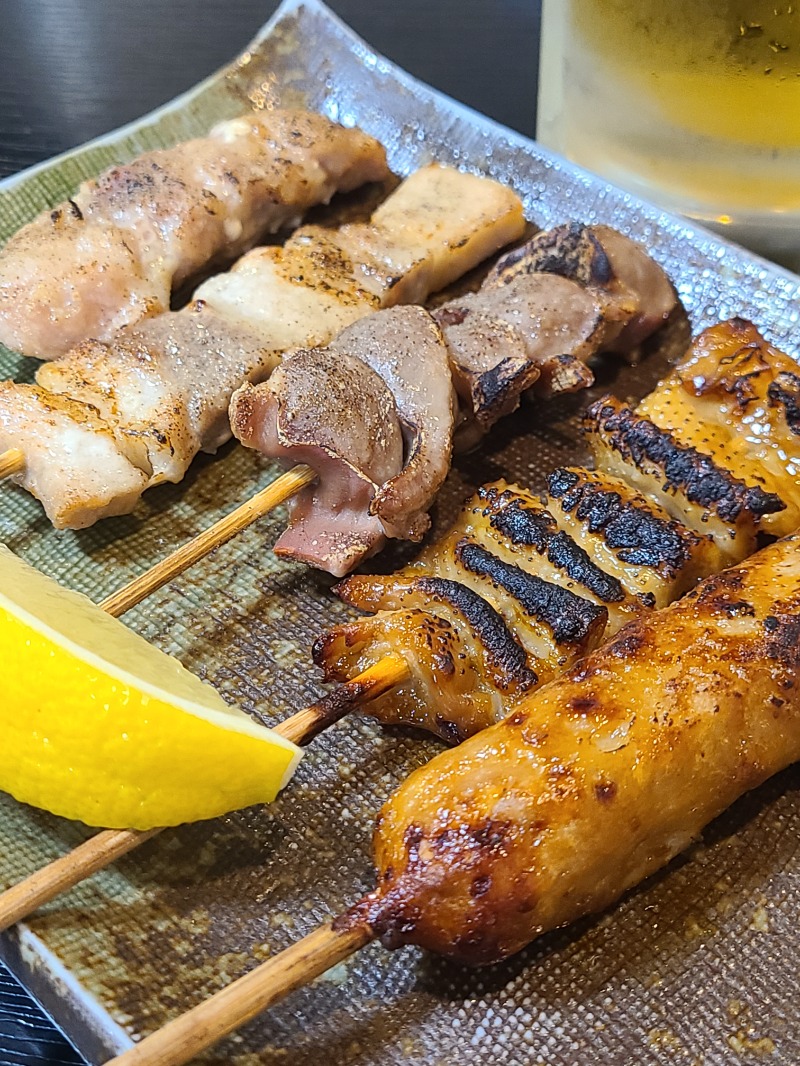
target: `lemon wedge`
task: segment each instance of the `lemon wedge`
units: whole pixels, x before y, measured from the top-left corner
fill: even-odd
[[[93,826],[142,829],[207,818],[256,803],[271,801],[293,773],[302,752],[295,745],[251,720],[242,710],[227,705],[215,690],[77,592],[66,590],[0,545],[0,788],[19,800]]]

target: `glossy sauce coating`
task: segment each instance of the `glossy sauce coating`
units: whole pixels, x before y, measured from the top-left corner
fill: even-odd
[[[707,579],[677,604],[628,624],[610,643],[580,662],[566,675],[525,698],[507,719],[438,757],[414,773],[382,809],[374,838],[379,888],[352,910],[346,921],[366,921],[389,948],[410,942],[472,964],[487,964],[517,952],[541,933],[603,908],[682,851],[703,827],[739,796],[800,757],[800,535],[769,546],[739,566]]]

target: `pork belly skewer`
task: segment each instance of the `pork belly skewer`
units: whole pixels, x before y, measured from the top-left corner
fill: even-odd
[[[632,454],[643,434],[660,439],[662,472],[655,477],[656,492],[682,515],[679,519],[618,477],[573,467],[553,472],[544,499],[505,483],[485,486],[465,508],[455,529],[412,564],[391,577],[354,576],[339,587],[350,603],[380,614],[336,627],[317,642],[314,655],[329,679],[345,682],[344,694],[378,672],[386,686],[371,691],[369,712],[383,721],[421,726],[453,743],[495,723],[512,703],[559,674],[628,621],[666,604],[724,565],[725,552],[742,557],[752,549],[756,528],[764,515],[780,513],[781,500],[744,485],[715,464],[630,412],[626,430],[610,441],[600,432],[615,404],[603,399],[587,414],[586,425],[600,468],[618,463],[619,447],[627,444],[629,477],[641,476],[641,459]],[[153,835],[109,830],[0,896],[0,926],[12,923]],[[326,706],[329,725],[351,709],[353,701],[334,692]],[[726,336],[732,324],[723,323],[698,337],[689,352]],[[133,606],[139,581],[105,602]],[[316,734],[321,721],[313,713],[310,722]],[[737,497],[741,513],[731,517]],[[694,414],[699,432],[702,409]]]
[[[45,359],[58,358],[86,339],[110,340],[119,328],[169,310],[171,293],[204,269],[223,260],[233,261],[265,235],[296,225],[307,208],[330,199],[333,193],[354,188],[365,180],[380,180],[388,174],[383,146],[359,130],[346,129],[315,113],[296,110],[276,110],[247,115],[217,124],[207,136],[147,154],[83,183],[72,199],[38,216],[11,238],[0,254],[0,342],[26,355]]]
[[[681,601],[627,625],[613,641],[516,706],[505,719],[415,771],[386,804],[377,819],[374,843],[377,888],[342,916],[301,940],[113,1060],[121,1066],[179,1066],[286,995],[377,938],[389,950],[411,943],[470,965],[486,965],[509,957],[546,932],[603,909],[679,854],[711,820],[746,792],[800,758],[800,649],[800,536],[795,535],[762,550],[746,562],[705,580]]]
[[[639,245],[607,227],[572,223],[541,233],[500,260],[477,292],[452,300],[430,313],[419,307],[395,308],[366,317],[345,328],[327,347],[291,351],[267,383],[238,390],[231,403],[231,429],[241,442],[285,463],[301,461],[319,470],[320,479],[290,504],[290,525],[274,548],[278,554],[296,558],[341,577],[382,546],[388,536],[419,541],[429,525],[428,510],[449,470],[451,449],[474,445],[498,419],[516,409],[523,393],[538,397],[581,389],[594,381],[586,360],[601,351],[632,352],[668,317],[678,301],[667,276]]]
[[[233,391],[245,382],[268,378],[287,348],[327,343],[342,327],[381,307],[424,299],[524,232],[521,202],[512,192],[494,181],[433,165],[415,172],[375,211],[369,223],[346,224],[334,229],[303,226],[282,247],[256,248],[239,260],[231,271],[203,282],[187,309],[150,318],[118,332],[110,342],[87,341],[62,359],[39,368],[36,385],[0,383],[0,446],[24,452],[24,467],[14,479],[39,498],[56,527],[82,528],[105,516],[131,512],[144,489],[164,482],[181,480],[198,450],[214,451],[230,438],[228,406]],[[360,179],[375,175],[361,168]]]

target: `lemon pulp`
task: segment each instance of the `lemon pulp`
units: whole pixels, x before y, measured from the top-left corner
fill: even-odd
[[[212,817],[251,804],[271,801],[293,773],[302,752],[275,732],[258,725],[239,709],[226,704],[215,690],[84,597],[60,586],[0,545],[0,730],[0,788],[21,801],[96,826],[144,829]]]

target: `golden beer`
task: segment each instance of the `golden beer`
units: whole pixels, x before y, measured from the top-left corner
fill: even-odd
[[[730,227],[732,237],[796,264],[800,261],[800,5],[739,0],[544,0],[538,136],[542,142],[588,168],[641,195],[720,227]]]

